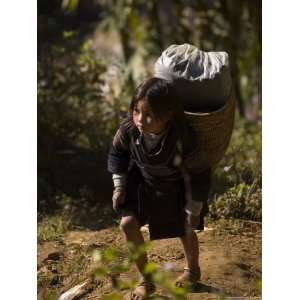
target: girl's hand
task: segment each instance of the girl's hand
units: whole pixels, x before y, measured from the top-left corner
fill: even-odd
[[[124,203],[126,194],[126,190],[125,187],[116,187],[113,192],[112,201],[113,203],[113,207],[114,211],[118,213],[120,205]]]

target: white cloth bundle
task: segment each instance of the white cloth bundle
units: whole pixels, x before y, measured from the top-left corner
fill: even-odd
[[[231,87],[231,78],[229,68],[228,54],[225,52],[205,52],[188,43],[181,45],[172,45],[167,48],[158,59],[155,64],[154,72],[154,76],[160,78],[167,80],[173,83],[177,93],[183,102],[184,106],[186,110],[196,111],[211,110],[216,109],[224,105],[230,93]]]

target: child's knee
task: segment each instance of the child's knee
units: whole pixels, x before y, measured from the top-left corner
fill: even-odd
[[[120,228],[123,232],[128,233],[135,232],[133,231],[139,230],[139,226],[138,222],[134,216],[124,216],[126,217],[122,217],[120,224]]]

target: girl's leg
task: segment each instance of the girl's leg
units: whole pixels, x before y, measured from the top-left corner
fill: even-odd
[[[184,286],[187,284],[193,284],[197,282],[200,278],[201,277],[201,273],[199,263],[199,252],[198,239],[196,233],[193,231],[180,238],[181,241],[183,246],[186,262],[186,267],[183,274],[177,278],[175,284],[178,286]]]
[[[147,262],[147,254],[145,253],[141,255],[136,261],[136,265],[142,277],[142,281],[135,289],[132,293],[130,293],[126,299],[133,300],[142,300],[146,298],[150,294],[154,292],[155,288],[153,283],[150,278],[147,277],[144,273],[144,268]],[[136,247],[144,243],[144,239],[140,231],[140,227],[138,222],[134,216],[126,216],[121,219],[120,227],[124,233],[127,241],[133,243]]]
[[[144,239],[140,230],[140,226],[137,220],[134,216],[130,215],[128,216],[122,217],[120,224],[120,229],[124,232],[125,236],[127,242],[131,242],[134,246],[138,247],[144,243]],[[138,270],[144,279],[146,279],[143,273],[145,265],[146,265],[147,261],[147,254],[145,253],[141,255],[140,255],[136,262],[136,267],[137,265]]]
[[[198,270],[199,268],[199,250],[198,239],[196,233],[193,231],[180,238],[181,241],[183,246],[186,262],[187,267],[192,270]]]

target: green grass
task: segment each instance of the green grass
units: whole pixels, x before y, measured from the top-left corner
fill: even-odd
[[[38,222],[37,232],[38,240],[39,242],[44,241],[58,240],[62,238],[65,232],[69,229],[70,229],[71,223],[71,218],[66,215],[62,214],[60,215],[48,216],[44,217],[41,221]]]

